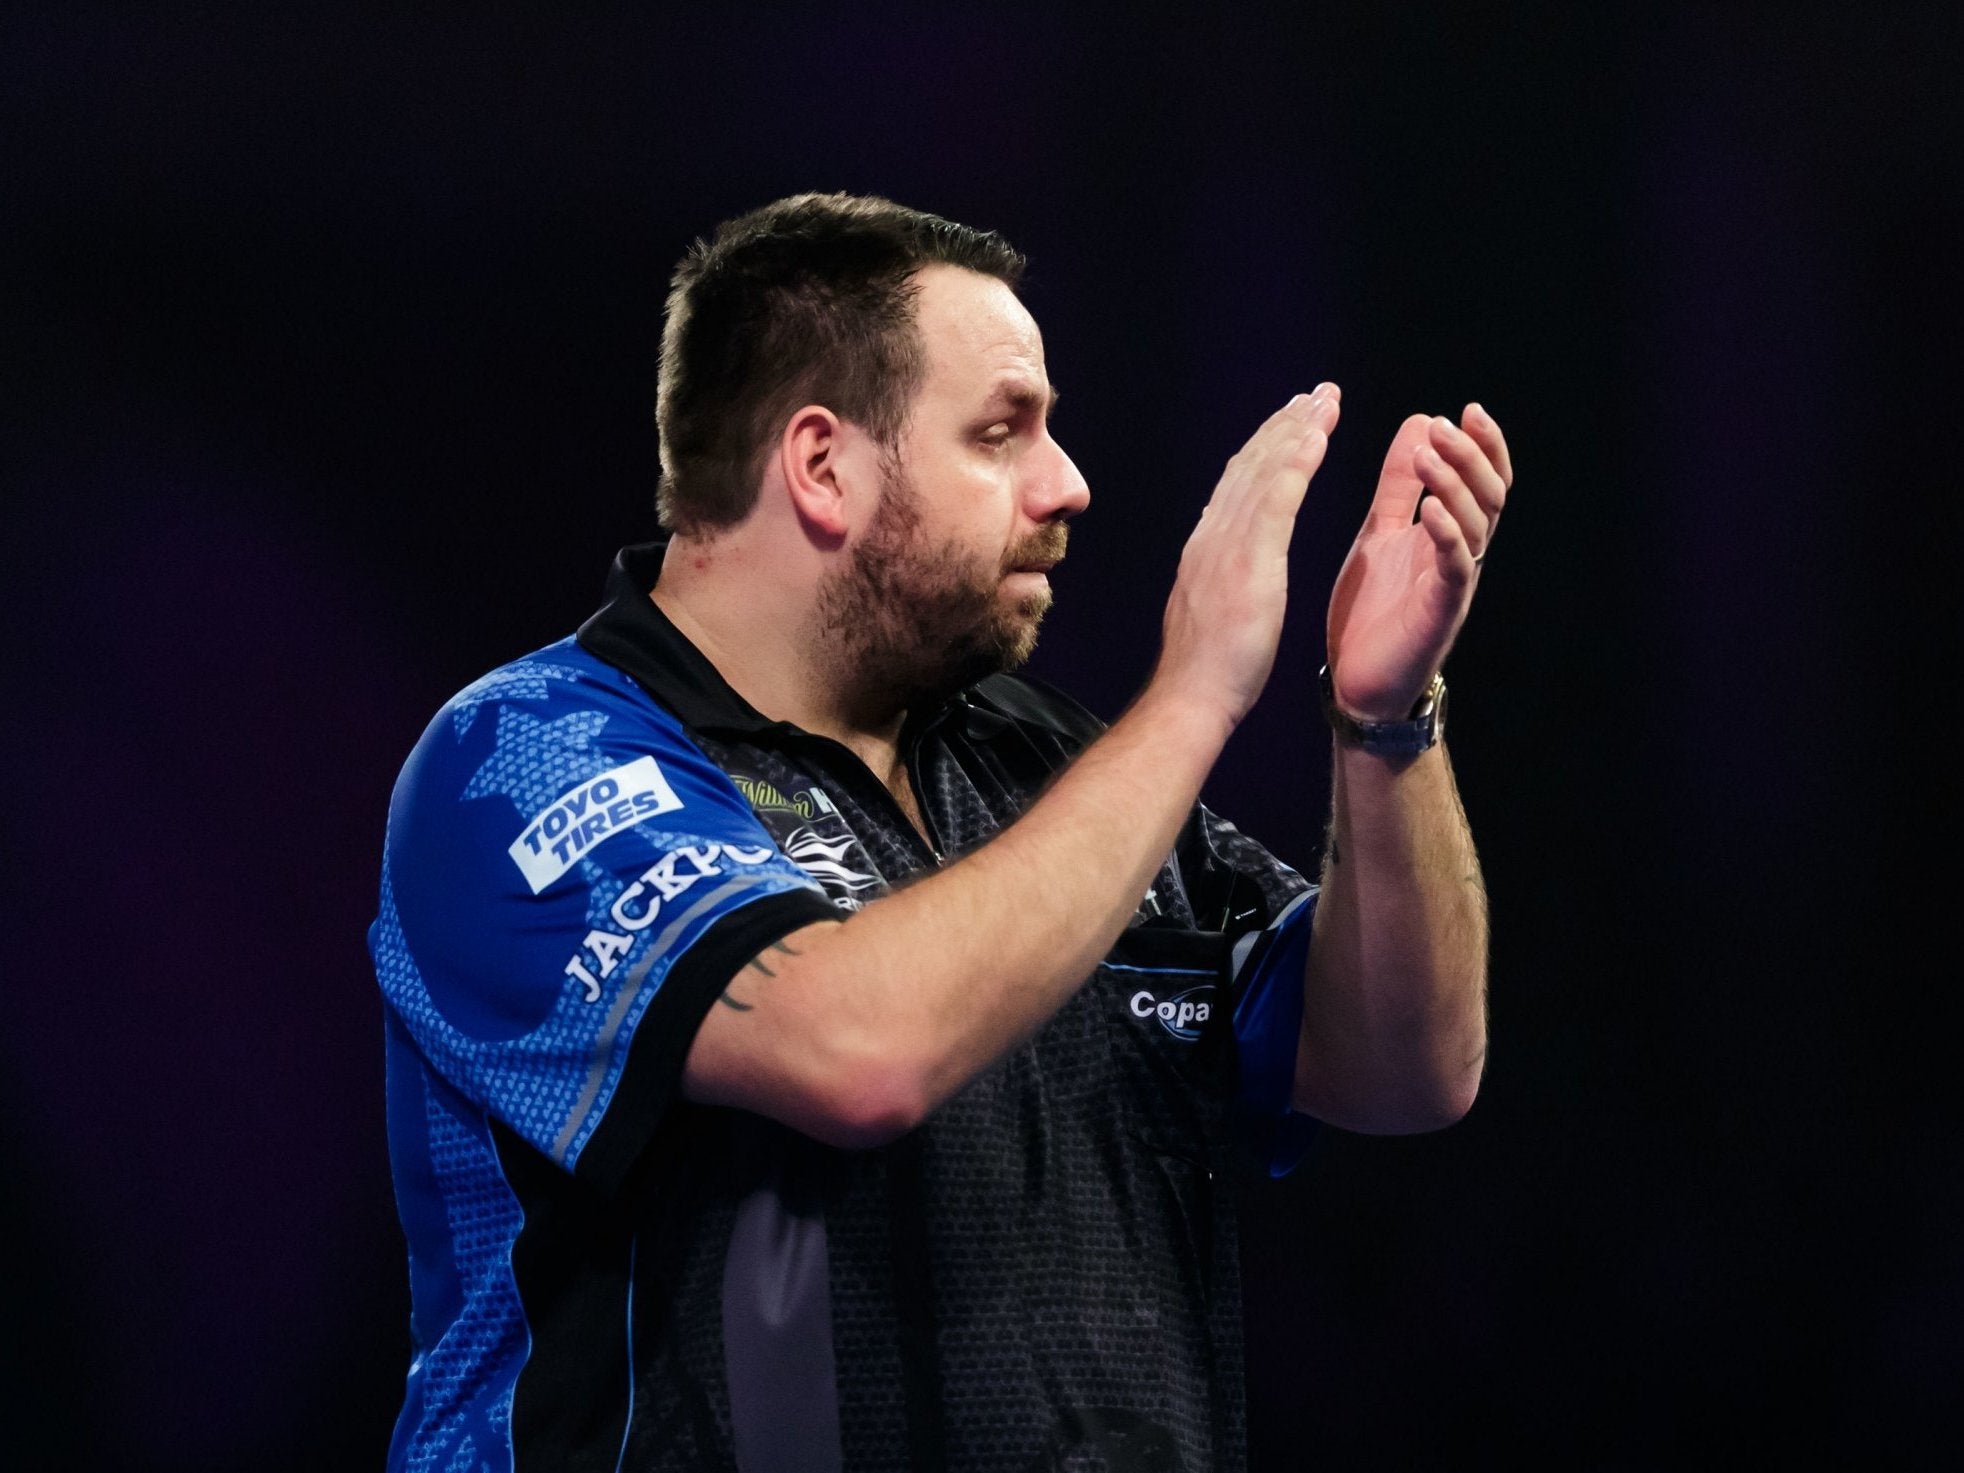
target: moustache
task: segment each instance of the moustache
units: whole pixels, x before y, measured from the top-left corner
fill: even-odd
[[[1005,575],[1015,569],[1038,564],[1056,563],[1064,559],[1069,531],[1063,523],[1052,523],[1044,526],[1012,547],[1005,555],[1002,566]]]

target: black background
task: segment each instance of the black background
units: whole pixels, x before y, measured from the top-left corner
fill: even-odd
[[[7,318],[4,346],[8,1021],[0,1051],[0,1286],[8,1447],[18,1466],[341,1469],[379,1465],[407,1361],[407,1287],[381,1129],[380,1010],[364,953],[388,786],[430,712],[483,669],[563,635],[592,607],[614,546],[650,533],[655,352],[667,272],[692,237],[742,209],[808,187],[877,192],[1007,234],[1034,260],[1026,292],[1066,399],[1055,430],[1093,485],[1035,668],[1111,716],[1145,676],[1178,549],[1223,460],[1277,402],[1327,376],[1345,385],[1345,418],[1300,523],[1291,623],[1271,689],[1216,771],[1208,798],[1300,867],[1317,864],[1328,771],[1313,689],[1326,593],[1399,419],[1482,400],[1509,431],[1520,480],[1451,671],[1454,756],[1493,894],[1494,1046],[1482,1100],[1454,1131],[1401,1141],[1327,1135],[1303,1172],[1248,1203],[1255,1467],[1466,1466],[1542,1453],[1568,1466],[1939,1461],[1964,1359],[1964,1265],[1948,1003],[1957,591],[1958,32],[1940,6],[1285,6],[1063,13],[1010,6],[702,11],[341,6],[306,12],[81,5],[0,20]]]

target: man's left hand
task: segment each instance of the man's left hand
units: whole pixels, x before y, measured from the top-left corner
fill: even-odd
[[[1403,721],[1445,660],[1465,618],[1514,475],[1501,428],[1478,404],[1469,404],[1457,426],[1445,417],[1412,416],[1403,423],[1390,448],[1369,514],[1335,582],[1328,617],[1328,655],[1338,706],[1357,719],[1372,721]]]

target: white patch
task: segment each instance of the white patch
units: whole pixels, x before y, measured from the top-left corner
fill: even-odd
[[[792,861],[818,881],[834,899],[846,899],[881,883],[877,875],[856,870],[843,862],[856,841],[850,835],[830,840],[823,838],[810,826],[800,826],[785,842],[785,852]]]
[[[644,756],[584,782],[562,795],[533,819],[507,851],[535,894],[544,890],[599,844],[648,818],[684,807],[652,756]]]

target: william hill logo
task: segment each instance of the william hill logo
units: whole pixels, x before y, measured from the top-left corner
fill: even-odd
[[[535,894],[543,891],[597,845],[647,818],[683,807],[652,756],[644,756],[584,782],[565,793],[534,818],[508,851]]]
[[[730,773],[731,781],[754,809],[761,811],[779,811],[797,814],[800,818],[809,821],[821,814],[837,813],[836,807],[822,790],[815,787],[806,789],[788,797],[767,780]]]

